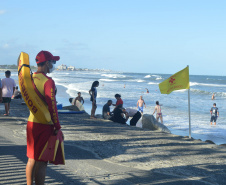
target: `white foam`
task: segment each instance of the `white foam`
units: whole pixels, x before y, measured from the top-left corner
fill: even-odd
[[[156,80],[161,80],[163,78],[161,77],[157,77]]]
[[[144,80],[139,80],[141,79],[137,80],[136,81],[140,83],[140,82],[144,82]]]
[[[126,76],[125,75],[115,74],[103,74],[100,76],[111,78],[125,78]]]
[[[152,75],[147,75],[143,78],[150,78],[151,76]]]
[[[160,83],[154,82],[150,82],[147,84],[151,84],[158,85]]]
[[[108,82],[113,81],[118,81],[118,80],[106,79],[98,79],[101,81],[110,81]]]
[[[190,82],[190,86],[204,86],[217,87],[226,87],[226,85],[220,84],[212,84],[200,83],[194,82]]]

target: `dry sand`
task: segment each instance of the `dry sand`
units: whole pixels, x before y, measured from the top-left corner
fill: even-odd
[[[175,185],[190,184],[203,184],[226,185],[226,147],[207,143],[197,140],[190,139],[186,137],[163,133],[158,131],[152,131],[111,122],[100,119],[92,120],[88,114],[60,114],[59,117],[63,132],[65,136],[65,145],[66,165],[62,166],[48,165],[46,184],[120,184],[124,185],[131,184],[171,184]],[[27,159],[26,154],[26,120],[29,113],[26,105],[21,105],[20,100],[12,100],[11,107],[11,114],[9,117],[3,116],[3,110],[0,111],[0,184],[25,184],[25,167]]]

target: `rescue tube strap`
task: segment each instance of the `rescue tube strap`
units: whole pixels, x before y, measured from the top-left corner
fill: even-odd
[[[23,64],[20,68],[18,72],[18,76],[19,75],[22,68],[22,67],[26,67],[30,68],[30,66],[31,65]],[[30,69],[30,70],[31,70],[32,69]]]
[[[33,74],[30,68],[31,74],[31,78],[32,84],[34,89],[37,94],[43,101],[44,102],[46,103],[45,97],[43,96],[37,88],[34,82],[33,78]]]
[[[20,68],[18,72],[18,76],[20,74],[22,67],[28,67],[30,69],[31,77],[32,84],[34,89],[37,94],[43,101],[44,102],[46,102],[45,97],[40,93],[35,84],[33,79],[33,75],[32,71],[30,67],[30,65],[24,64],[20,67]]]

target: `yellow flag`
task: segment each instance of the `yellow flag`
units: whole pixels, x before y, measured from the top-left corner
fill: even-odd
[[[161,94],[169,94],[173,91],[176,90],[185,89],[189,89],[189,68],[187,65],[187,67],[180,71],[176,73],[170,77],[166,80],[159,84],[159,88],[161,92]]]

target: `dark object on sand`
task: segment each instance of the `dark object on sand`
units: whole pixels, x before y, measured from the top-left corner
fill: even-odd
[[[204,141],[211,144],[216,144],[214,142],[210,140],[209,140]]]

